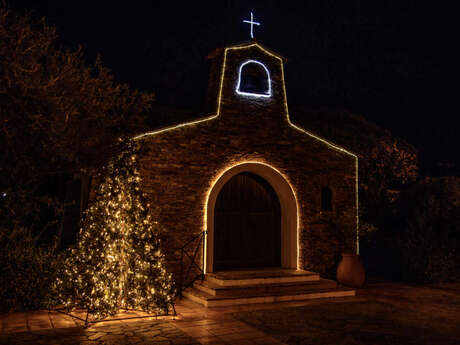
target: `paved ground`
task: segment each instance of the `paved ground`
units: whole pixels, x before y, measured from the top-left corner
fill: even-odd
[[[63,314],[55,312],[42,311],[23,313],[12,313],[2,316],[1,323],[0,344],[34,345],[49,344],[61,345],[88,344],[100,345],[111,344],[131,344],[135,345],[154,344],[189,345],[202,344],[230,344],[235,345],[282,344],[268,335],[233,318],[231,314],[240,310],[250,310],[264,308],[277,308],[274,304],[218,308],[204,308],[193,302],[184,299],[176,304],[177,317],[170,316],[159,318],[152,317],[109,321],[97,323],[86,329],[82,328],[83,322]],[[122,318],[147,315],[143,313],[132,312],[119,314],[117,317]]]
[[[1,315],[0,344],[24,345],[41,344],[61,345],[88,344],[102,345],[109,344],[134,344],[138,345],[151,344],[178,344],[255,345],[260,344],[267,345],[283,343],[268,335],[263,328],[259,330],[242,321],[238,321],[235,317],[254,311],[279,309],[279,313],[272,311],[275,321],[282,324],[288,321],[280,309],[291,307],[351,303],[350,307],[357,302],[376,301],[395,303],[402,308],[412,309],[417,312],[436,315],[456,324],[460,317],[460,283],[434,286],[420,286],[398,283],[370,283],[363,290],[357,290],[357,297],[350,297],[292,302],[247,305],[243,306],[204,308],[189,300],[178,301],[176,307],[179,316],[174,318],[170,316],[158,319],[154,317],[120,320],[98,323],[86,329],[82,328],[82,322],[60,313],[43,311],[24,313],[12,313]],[[122,317],[145,316],[145,314],[132,312],[118,315]],[[281,332],[286,332],[284,327]]]
[[[369,282],[364,289],[358,291],[358,297],[345,300],[336,299],[311,301],[307,306],[283,307],[274,309],[242,311],[232,314],[236,319],[244,322],[276,338],[281,342],[292,345],[340,344],[367,345],[410,345],[460,345],[460,283],[430,284],[423,285],[377,281]]]
[[[167,321],[145,320],[129,324],[119,322],[108,325],[100,325],[84,329],[76,327],[42,330],[28,332],[12,333],[1,336],[0,342],[6,344],[35,344],[39,345],[44,344],[68,344],[70,345],[77,344],[179,344],[184,345],[201,344],[181,331],[173,324]]]

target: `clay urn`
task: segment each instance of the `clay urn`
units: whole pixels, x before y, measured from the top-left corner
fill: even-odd
[[[363,286],[365,281],[365,272],[364,267],[361,262],[358,254],[344,253],[342,255],[342,259],[339,264],[337,270],[336,278],[339,283],[345,286],[356,288],[359,288]]]

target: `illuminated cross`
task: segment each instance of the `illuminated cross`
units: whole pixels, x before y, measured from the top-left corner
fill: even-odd
[[[250,12],[251,16],[251,20],[243,20],[244,23],[247,23],[251,25],[250,32],[252,40],[254,38],[253,35],[253,25],[260,25],[260,23],[258,22],[254,22],[253,19],[253,14],[254,13]]]

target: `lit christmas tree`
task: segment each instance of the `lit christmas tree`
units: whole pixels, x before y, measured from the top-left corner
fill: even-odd
[[[152,220],[148,213],[146,201],[140,187],[140,177],[138,169],[137,153],[138,149],[135,142],[129,141],[124,144],[124,149],[104,170],[102,182],[93,201],[88,210],[80,232],[76,248],[72,250],[65,263],[61,278],[57,280],[56,286],[60,299],[68,309],[83,308],[97,320],[117,313],[121,309],[139,309],[152,313],[167,313],[173,301],[172,282],[171,277],[164,268],[164,258],[161,252],[159,236],[161,229],[158,223]]]

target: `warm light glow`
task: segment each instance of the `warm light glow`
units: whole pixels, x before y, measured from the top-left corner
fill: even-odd
[[[220,84],[217,102],[217,110],[216,114],[206,118],[194,121],[149,132],[134,137],[135,141],[149,136],[159,134],[171,130],[187,126],[190,126],[207,121],[213,120],[219,117],[221,113],[222,94],[225,77],[228,51],[233,50],[249,49],[255,46],[266,54],[279,60],[281,68],[281,84],[283,88],[283,94],[286,120],[290,126],[303,133],[313,138],[326,145],[330,148],[336,151],[353,157],[355,161],[355,183],[356,187],[355,194],[356,216],[356,239],[359,240],[359,217],[358,172],[358,156],[347,150],[296,125],[291,122],[287,102],[287,96],[285,84],[283,61],[281,57],[267,50],[259,44],[254,42],[254,43],[239,45],[225,48],[224,53],[224,57],[221,71]],[[359,254],[359,244],[357,241],[357,254]]]
[[[148,136],[155,135],[164,132],[192,125],[208,121],[214,119],[218,117],[218,114],[202,119],[177,125],[172,126],[149,132],[144,133],[137,136],[133,137],[134,140],[138,140]]]
[[[250,35],[252,40],[254,38],[253,31],[253,25],[257,25],[260,26],[260,23],[258,22],[254,22],[253,19],[253,12],[250,12],[251,18],[250,20],[243,20],[244,23],[246,23],[250,24]]]
[[[171,275],[166,272],[163,255],[160,249],[160,229],[157,223],[151,219],[144,193],[140,189],[140,173],[136,157],[138,145],[130,141],[125,144],[125,149],[115,156],[101,172],[101,182],[87,211],[80,230],[77,243],[65,260],[62,271],[53,285],[60,301],[67,309],[82,308],[92,315],[93,321],[115,315],[121,309],[140,309],[149,313],[167,312],[170,308],[173,300]]]
[[[206,247],[207,243],[207,225],[208,221],[207,217],[208,211],[209,198],[213,189],[215,185],[226,172],[235,167],[245,164],[260,164],[269,167],[275,171],[286,181],[294,196],[296,207],[297,220],[296,229],[297,256],[297,269],[300,269],[300,245],[299,241],[300,223],[300,210],[299,205],[295,191],[291,183],[287,177],[276,168],[269,164],[263,161],[259,160],[251,160],[247,161],[241,161],[237,163],[232,164],[225,167],[214,177],[206,194],[204,203],[203,230],[206,231],[204,242]],[[207,251],[205,249],[205,254],[203,268],[204,273],[207,273],[206,260]]]
[[[355,175],[356,173],[355,180],[355,188],[356,196],[355,200],[356,204],[356,254],[360,255],[359,254],[359,215],[358,211],[359,207],[358,188],[359,188],[358,181],[358,158],[356,155],[355,162]]]
[[[239,71],[238,74],[238,81],[236,89],[236,92],[240,95],[254,97],[258,98],[261,97],[271,97],[272,93],[271,86],[271,82],[270,75],[269,71],[265,65],[258,61],[254,60],[248,60],[240,65]],[[268,92],[265,94],[254,93],[248,92],[244,92],[240,91],[241,77],[241,73],[244,66],[251,63],[257,64],[263,67],[266,73],[268,81]]]
[[[329,146],[331,148],[339,152],[344,153],[348,155],[353,157],[355,161],[355,190],[356,220],[356,254],[360,255],[359,254],[359,191],[358,162],[358,156],[345,149],[330,142],[325,139],[318,136],[304,129],[293,124],[290,120],[287,102],[287,96],[285,84],[284,73],[284,69],[282,59],[271,53],[271,55],[279,59],[280,61],[282,76],[282,82],[284,98],[284,102],[286,113],[286,118],[288,122],[293,128],[306,134]]]

